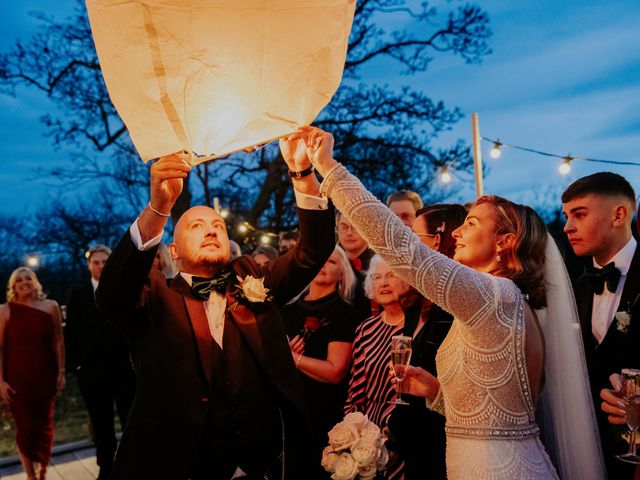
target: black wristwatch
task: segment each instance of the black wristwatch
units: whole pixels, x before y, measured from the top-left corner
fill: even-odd
[[[309,175],[315,171],[314,165],[310,165],[309,167],[303,170],[299,171],[293,171],[289,170],[288,173],[291,178],[294,178],[299,179],[305,177]]]

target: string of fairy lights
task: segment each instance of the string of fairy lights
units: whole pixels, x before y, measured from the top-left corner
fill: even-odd
[[[566,177],[571,171],[573,161],[583,161],[625,166],[640,166],[638,162],[612,160],[594,158],[583,156],[576,156],[569,154],[561,155],[519,145],[512,144],[502,141],[498,138],[494,139],[482,136],[482,140],[492,145],[488,154],[491,159],[496,160],[501,157],[505,149],[512,149],[547,157],[556,158],[561,160],[558,166],[558,172]],[[254,239],[260,245],[265,246],[272,245],[277,238],[276,234],[255,227],[246,221],[241,221],[236,224],[236,232],[247,241]],[[452,182],[454,177],[452,173],[452,163],[441,167],[439,174],[439,180],[442,184],[446,185]],[[41,265],[41,256],[37,254],[30,254],[25,257],[25,264],[30,267],[36,269]],[[217,197],[214,202],[214,207],[227,222],[232,215],[229,209],[220,207]]]
[[[571,171],[573,161],[584,161],[627,166],[640,166],[640,163],[636,162],[600,159],[583,156],[576,156],[569,154],[562,155],[548,152],[532,148],[508,143],[482,136],[482,140],[493,145],[489,152],[489,157],[495,160],[501,157],[504,149],[508,148],[548,157],[557,158],[561,160],[558,166],[558,172],[562,175],[567,176]],[[441,167],[439,175],[439,179],[442,184],[449,184],[453,179],[451,172],[451,165]]]

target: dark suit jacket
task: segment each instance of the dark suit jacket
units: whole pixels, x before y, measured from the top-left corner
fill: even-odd
[[[122,369],[131,370],[127,341],[122,332],[109,323],[97,307],[94,295],[93,286],[90,281],[71,293],[67,306],[64,332],[67,370],[76,372],[79,368],[90,374],[107,371],[116,372]]]
[[[638,352],[640,345],[640,300],[636,300],[640,292],[640,246],[637,246],[625,283],[618,310],[626,310],[627,305],[631,305],[631,323],[626,332],[619,331],[615,319],[612,323],[603,341],[598,345],[592,334],[591,321],[594,291],[590,284],[583,278],[578,278],[576,284],[576,298],[587,359],[592,389],[598,399],[601,388],[610,388],[609,376],[613,373],[619,373],[622,368],[638,368],[640,364],[640,356]]]
[[[614,475],[618,475],[617,471],[626,466],[612,457],[614,453],[624,453],[626,444],[620,442],[620,433],[625,428],[612,427],[608,422],[604,413],[600,409],[601,401],[599,395],[602,388],[610,388],[609,376],[613,373],[619,373],[622,368],[640,368],[640,300],[638,300],[640,292],[640,246],[637,246],[627,275],[618,310],[627,310],[627,305],[631,305],[631,322],[625,333],[618,330],[616,320],[613,321],[603,341],[598,345],[592,334],[591,319],[594,293],[591,285],[583,278],[579,277],[575,283],[576,287],[575,291],[592,391],[604,450],[610,478],[612,478],[612,469],[616,469]],[[627,476],[618,476],[622,479]]]
[[[149,275],[156,249],[143,252],[138,251],[127,232],[110,257],[103,272],[97,296],[99,306],[129,337],[138,382],[135,401],[116,458],[112,478],[122,479],[145,478],[182,480],[188,477],[206,421],[209,397],[217,393],[211,391],[212,357],[213,342],[207,323],[195,320],[202,303],[191,296],[185,281],[179,276],[168,285],[162,276],[153,272]],[[231,263],[232,277],[227,295],[234,295],[235,275],[263,277],[275,300],[263,303],[240,303],[235,310],[229,309],[230,320],[236,323],[249,350],[274,388],[284,417],[286,462],[299,462],[310,449],[304,448],[310,436],[303,393],[286,338],[283,324],[277,307],[293,297],[312,280],[333,251],[335,243],[333,228],[333,211],[312,211],[299,209],[300,239],[295,248],[261,268],[249,256],[242,256]],[[295,468],[287,466],[288,479]]]

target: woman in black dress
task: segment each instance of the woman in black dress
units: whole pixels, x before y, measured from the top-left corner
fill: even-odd
[[[356,280],[345,251],[337,245],[334,252],[314,279],[299,297],[283,308],[281,312],[285,323],[295,363],[299,371],[310,409],[310,416],[318,447],[318,467],[320,467],[322,449],[328,442],[327,432],[343,417],[342,408],[345,400],[352,355],[352,345],[356,324],[356,314],[354,308],[350,303],[355,288]]]

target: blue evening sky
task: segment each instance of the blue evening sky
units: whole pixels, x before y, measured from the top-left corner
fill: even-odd
[[[592,0],[531,0],[525,1],[487,0],[479,3],[489,12],[494,35],[489,42],[494,52],[479,65],[465,65],[459,58],[448,55],[436,57],[427,73],[406,77],[384,63],[366,70],[366,79],[394,85],[409,84],[444,102],[449,107],[459,106],[466,116],[452,131],[442,136],[437,145],[445,146],[460,137],[471,143],[471,112],[479,112],[481,135],[548,152],[640,163],[640,50],[638,36],[640,32],[640,2],[633,0],[600,1]],[[52,107],[43,94],[31,89],[20,89],[15,98],[0,95],[0,182],[0,214],[21,214],[34,210],[47,196],[60,194],[50,179],[37,177],[33,169],[63,163],[70,156],[66,151],[53,149],[39,118]],[[503,195],[513,199],[540,204],[542,195],[552,195],[547,201],[553,202],[566,185],[580,176],[603,170],[614,171],[627,177],[636,190],[640,192],[640,167],[627,167],[575,161],[570,176],[562,177],[556,172],[560,160],[507,149],[498,161],[488,159],[489,144],[483,143],[484,161],[491,166],[485,181],[485,192]],[[17,2],[3,1],[0,7],[0,51],[5,51],[18,39],[26,38],[38,23],[28,12],[40,10],[61,18],[76,4],[71,0],[21,0]],[[454,199],[467,200],[473,197],[473,184],[456,179],[450,188]]]

